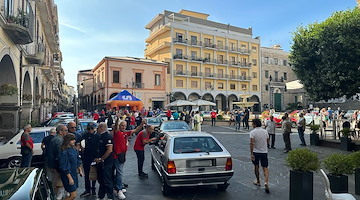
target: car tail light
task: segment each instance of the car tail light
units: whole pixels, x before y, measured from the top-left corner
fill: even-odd
[[[176,167],[174,161],[168,161],[167,168],[167,172],[170,174],[175,174],[176,172]]]
[[[231,170],[232,170],[232,159],[231,158],[227,158],[225,169],[226,171]]]

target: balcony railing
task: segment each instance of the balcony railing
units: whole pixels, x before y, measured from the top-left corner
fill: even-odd
[[[251,63],[240,62],[237,64],[241,67],[246,68],[251,68],[252,64]]]
[[[188,40],[187,39],[179,38],[173,38],[173,43],[179,43],[184,44],[188,44]]]
[[[25,57],[29,62],[31,64],[42,64],[45,58],[45,52],[44,45],[41,43],[36,44],[34,41],[33,43],[32,43],[25,45]]]
[[[226,74],[216,74],[216,77],[220,79],[227,79],[228,77],[228,75]]]
[[[188,72],[187,74],[187,71],[178,70],[174,70],[174,75],[177,76],[187,76]]]
[[[144,88],[144,83],[141,83],[137,82],[135,83],[134,84],[134,88],[141,88],[139,89]]]
[[[216,45],[216,48],[219,50],[226,50],[224,51],[228,50],[228,46],[222,45],[218,45],[220,44]]]
[[[188,57],[188,56],[180,54],[175,54],[174,57],[174,59],[186,59],[187,61]]]
[[[190,72],[190,76],[194,77],[198,77],[202,76],[202,72]]]
[[[246,49],[241,48],[237,51],[243,54],[250,54],[251,52],[251,50],[247,49]]]
[[[217,64],[226,65],[228,64],[228,61],[226,60],[219,60],[218,58],[217,63]]]
[[[192,61],[203,62],[203,58],[195,56],[190,56],[190,60]]]
[[[198,41],[192,40],[190,42],[191,45],[196,46],[202,46],[202,41]]]
[[[204,73],[204,77],[207,78],[216,78],[216,74],[212,73]]]
[[[206,58],[204,58],[203,62],[206,63],[216,63],[216,59]]]
[[[15,44],[27,44],[33,42],[32,35],[33,37],[34,23],[34,15],[32,10],[31,5],[28,0],[26,0],[27,5],[30,6],[28,10],[29,10],[28,14],[24,9],[23,11],[20,7],[16,8],[12,8],[8,5],[4,7],[5,4],[9,2],[10,1],[0,0],[0,5],[2,5],[2,8],[0,12],[1,14],[4,18],[6,22],[6,23],[3,28],[8,35]]]
[[[203,43],[205,48],[216,48],[216,45],[215,44],[207,43]]]

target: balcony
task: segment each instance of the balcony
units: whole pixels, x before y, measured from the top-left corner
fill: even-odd
[[[180,54],[176,54],[172,57],[176,60],[188,60],[188,56]]]
[[[202,77],[202,72],[190,72],[190,76],[193,77]]]
[[[204,73],[204,78],[208,78],[215,79],[216,78],[216,74],[210,73]]]
[[[192,40],[190,43],[191,46],[197,46],[201,47],[202,45],[202,41],[200,41]]]
[[[215,44],[207,43],[203,43],[204,47],[207,48],[215,49],[216,47],[216,45]]]
[[[187,76],[187,71],[177,70],[172,71],[174,72],[174,76]]]
[[[216,59],[206,58],[202,61],[205,63],[217,64],[216,63]]]
[[[238,65],[242,68],[251,68],[252,64],[251,63],[239,62]]]
[[[45,52],[44,45],[41,43],[36,44],[34,41],[33,43],[27,44],[25,47],[25,57],[31,65],[32,64],[37,64],[42,65],[43,61],[44,63],[45,56]]]
[[[228,79],[228,75],[226,74],[216,74],[216,77],[219,79]]]
[[[249,76],[240,76],[237,78],[241,81],[251,81],[251,78],[253,77]]]
[[[228,61],[226,60],[219,60],[218,58],[217,63],[217,64],[222,65],[228,65]]]
[[[250,55],[251,54],[251,50],[247,49],[244,49],[242,48],[237,51],[240,52],[242,54]]]
[[[217,44],[219,45],[216,45],[216,49],[220,51],[227,51],[228,49],[228,47],[220,44],[221,45]]]
[[[195,62],[203,62],[203,58],[195,56],[190,56],[190,61]]]
[[[238,76],[236,75],[229,75],[229,79],[232,80],[236,80]]]
[[[139,82],[135,82],[134,84],[134,88],[140,89],[144,88],[144,83]]]
[[[4,8],[4,6],[2,6],[1,13],[5,20],[5,24],[4,24],[3,28],[7,34],[15,44],[20,44],[22,45],[31,43],[33,41],[34,17],[31,6],[28,13],[25,12],[19,8],[15,9],[8,8]],[[5,5],[5,4],[4,0],[0,0],[1,5]],[[28,3],[29,7],[30,5],[29,1],[25,1]]]
[[[57,21],[58,21],[57,17],[58,17],[56,12],[56,8],[54,4],[54,1],[42,0],[37,0],[36,4],[39,11],[38,16],[40,16],[45,34],[45,38],[46,36],[51,51],[53,52],[57,52],[59,48],[58,27]]]
[[[173,43],[176,44],[181,44],[188,45],[188,40],[187,39],[179,38],[173,38]]]

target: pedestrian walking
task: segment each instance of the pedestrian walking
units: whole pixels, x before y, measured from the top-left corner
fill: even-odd
[[[275,127],[276,129],[275,124],[274,117],[271,115],[268,121],[267,119],[265,123],[265,128],[269,135],[269,139],[271,142],[271,146],[269,143],[268,147],[270,150],[270,148],[272,149],[276,149],[275,146]]]
[[[285,113],[285,116],[282,117],[282,129],[283,139],[285,144],[284,153],[288,153],[291,149],[292,151],[290,137],[292,124],[289,119],[288,114],[289,113]]]
[[[51,174],[50,169],[47,165],[47,159],[53,155],[51,155],[48,153],[49,151],[50,141],[55,137],[56,133],[56,130],[57,129],[54,128],[50,129],[49,134],[49,135],[45,137],[44,137],[41,144],[41,148],[43,152],[42,156],[43,156],[45,167],[46,173],[50,181],[52,178]]]
[[[170,109],[168,109],[166,114],[168,121],[172,118],[171,117],[172,113]]]
[[[264,184],[265,188],[265,192],[268,193],[270,192],[269,187],[268,181],[269,177],[268,164],[268,158],[267,154],[268,152],[269,136],[267,132],[267,131],[262,128],[261,127],[261,120],[259,119],[253,119],[252,124],[254,129],[250,132],[250,147],[251,159],[254,165],[254,172],[256,177],[256,181],[252,182],[257,186],[261,186],[259,175],[259,162],[261,165],[263,170],[265,182]]]
[[[248,108],[246,106],[245,108],[243,120],[244,122],[244,129],[248,129],[249,131],[249,119],[250,113]]]
[[[97,131],[100,135],[99,147],[98,152],[98,158],[94,159],[97,164],[97,169],[98,181],[100,185],[99,188],[98,194],[98,198],[101,199],[105,198],[106,194],[108,199],[113,199],[113,182],[112,178],[113,172],[113,159],[111,155],[113,150],[113,139],[107,130],[107,125],[104,121],[98,125]]]
[[[135,139],[134,149],[136,153],[137,157],[138,169],[138,174],[139,178],[148,178],[148,174],[143,172],[143,166],[145,158],[145,156],[144,149],[145,145],[157,139],[156,137],[152,138],[149,138],[150,136],[154,131],[154,126],[150,125],[147,125],[145,130],[141,131],[137,136],[136,141]]]
[[[81,163],[78,152],[75,145],[76,145],[76,138],[74,134],[68,133],[70,134],[65,135],[61,147],[61,152],[59,158],[59,164],[61,179],[65,189],[65,191],[69,193],[70,195],[65,198],[64,200],[74,200],[76,197],[76,191],[78,187],[78,173],[82,176],[83,176],[83,172],[81,168]]]
[[[20,168],[21,167],[30,167],[32,159],[33,153],[34,153],[33,149],[34,143],[32,138],[30,135],[32,128],[30,124],[28,124],[24,126],[24,132],[22,133],[20,142],[21,144],[21,150],[22,160]]]
[[[201,117],[198,110],[197,112],[196,110],[196,114],[194,116],[194,131],[201,131],[201,124],[202,122]]]
[[[64,193],[64,187],[60,177],[59,158],[61,150],[61,146],[63,142],[63,138],[68,132],[68,128],[64,125],[61,124],[56,127],[56,136],[51,139],[48,150],[48,154],[53,156],[48,157],[46,165],[49,167],[51,174],[52,180],[51,180],[54,192],[56,194],[56,198],[59,200],[63,199]]]
[[[188,110],[187,112],[186,110],[185,118],[185,122],[190,126],[191,117]]]
[[[306,126],[305,119],[303,113],[300,113],[299,116],[300,117],[297,122],[297,127],[299,136],[301,143],[300,145],[302,146],[306,146],[306,143],[304,138],[305,126],[306,128],[305,124]]]
[[[91,165],[94,162],[98,155],[98,146],[100,142],[100,138],[99,134],[96,133],[96,129],[97,125],[91,122],[87,124],[87,128],[85,134],[81,137],[78,149],[80,149],[83,166],[84,173],[85,191],[79,196],[81,197],[85,197],[91,195],[95,196],[96,194],[96,190],[95,186],[96,184],[96,180],[94,180],[90,181],[90,176],[89,178]],[[84,141],[85,147],[82,147],[81,142]]]
[[[212,122],[212,126],[215,126],[216,122],[217,112],[216,114],[215,110],[212,110],[212,112],[210,114]]]
[[[235,131],[240,131],[242,116],[241,112],[239,109],[235,115]]]
[[[113,149],[114,151],[113,156],[116,174],[115,177],[115,182],[114,189],[116,190],[116,194],[119,199],[124,199],[126,198],[124,194],[122,193],[126,192],[126,190],[123,186],[122,182],[123,170],[124,164],[126,160],[127,145],[128,137],[141,131],[145,123],[145,119],[144,121],[143,119],[139,126],[136,127],[136,129],[130,131],[126,131],[127,123],[126,121],[121,121],[120,123],[120,118],[118,117],[115,124],[114,134],[113,139],[114,137],[114,145]]]

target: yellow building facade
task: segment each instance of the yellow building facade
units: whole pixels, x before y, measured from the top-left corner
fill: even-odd
[[[233,109],[233,102],[242,101],[242,97],[248,96],[250,101],[261,102],[260,71],[260,37],[252,38],[252,28],[246,29],[237,27],[208,20],[208,14],[200,13],[186,10],[182,10],[177,13],[165,10],[154,18],[144,27],[150,31],[149,37],[146,40],[145,58],[162,61],[169,63],[167,74],[168,78],[167,89],[171,96],[170,101],[180,99],[191,100],[202,99],[216,102],[217,108],[222,110]],[[260,110],[258,103],[253,110]]]

